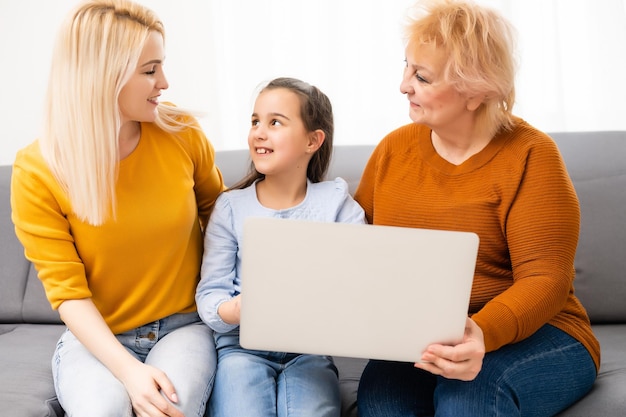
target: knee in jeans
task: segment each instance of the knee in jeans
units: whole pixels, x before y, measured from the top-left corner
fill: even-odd
[[[125,389],[122,387],[102,387],[100,393],[95,395],[84,395],[75,398],[68,404],[61,403],[68,417],[80,417],[84,416],[97,417],[108,417],[112,416],[129,417],[133,417],[132,405],[129,396]]]

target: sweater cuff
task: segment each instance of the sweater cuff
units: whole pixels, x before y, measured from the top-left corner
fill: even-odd
[[[483,334],[486,352],[495,351],[501,347],[514,341],[518,333],[518,325],[516,317],[507,306],[498,302],[492,301],[471,317],[481,329]]]

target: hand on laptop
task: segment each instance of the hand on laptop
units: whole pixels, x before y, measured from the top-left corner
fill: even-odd
[[[425,370],[434,374],[443,376],[449,379],[457,379],[467,381],[473,380],[478,374],[482,366],[482,361],[485,354],[485,348],[483,334],[480,328],[473,320],[468,317],[466,321],[465,333],[462,342],[454,346],[449,346],[438,344],[429,345],[422,357],[422,362],[415,363],[415,367]]]
[[[224,322],[230,324],[240,324],[240,313],[241,297],[241,293],[231,299],[220,304],[218,308],[218,313]]]

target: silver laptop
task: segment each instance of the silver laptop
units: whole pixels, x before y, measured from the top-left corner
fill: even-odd
[[[432,343],[452,344],[460,341],[463,335],[472,285],[479,240],[475,233],[382,226],[316,222],[270,218],[247,218],[244,224],[242,246],[240,343],[244,348],[251,349],[413,362],[419,361],[426,346]]]

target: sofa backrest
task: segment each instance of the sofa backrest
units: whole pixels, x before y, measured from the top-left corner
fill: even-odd
[[[626,224],[626,132],[560,132],[551,134],[558,144],[579,197],[581,208],[581,231],[575,266],[577,273],[575,284],[576,293],[586,308],[593,323],[614,322],[626,322]],[[60,323],[58,314],[51,309],[32,265],[24,258],[22,246],[16,238],[10,216],[10,166],[0,166],[0,323],[32,322]],[[364,167],[373,149],[373,145],[345,145],[335,147],[328,178],[342,177],[349,183],[351,192],[355,190]],[[221,170],[227,185],[232,185],[246,173],[249,166],[248,150],[232,150],[216,152],[216,161]]]
[[[575,264],[576,270],[575,291],[594,323],[626,322],[626,132],[620,131],[611,132],[572,132],[551,134],[559,147],[575,187],[581,205],[581,229]]]
[[[45,296],[42,284],[38,279],[32,264],[25,259],[22,245],[18,241],[15,235],[14,226],[11,220],[10,199],[10,186],[11,166],[0,166],[0,323],[61,323],[58,313],[51,308]]]
[[[581,231],[575,263],[576,272],[575,291],[587,310],[593,323],[626,322],[626,245],[626,132],[559,132],[551,134],[560,149],[578,195],[581,207]],[[375,145],[335,146],[328,178],[342,177],[349,183],[351,192],[355,190],[365,165]],[[227,185],[232,185],[246,173],[250,162],[247,150],[218,151],[216,159]]]
[[[342,177],[349,185],[351,193],[353,194],[359,182],[363,170],[374,148],[374,145],[341,145],[334,148],[327,178]],[[216,163],[219,167],[226,185],[231,186],[240,180],[247,173],[251,163],[248,150],[239,149],[241,150],[228,150],[216,152]]]

